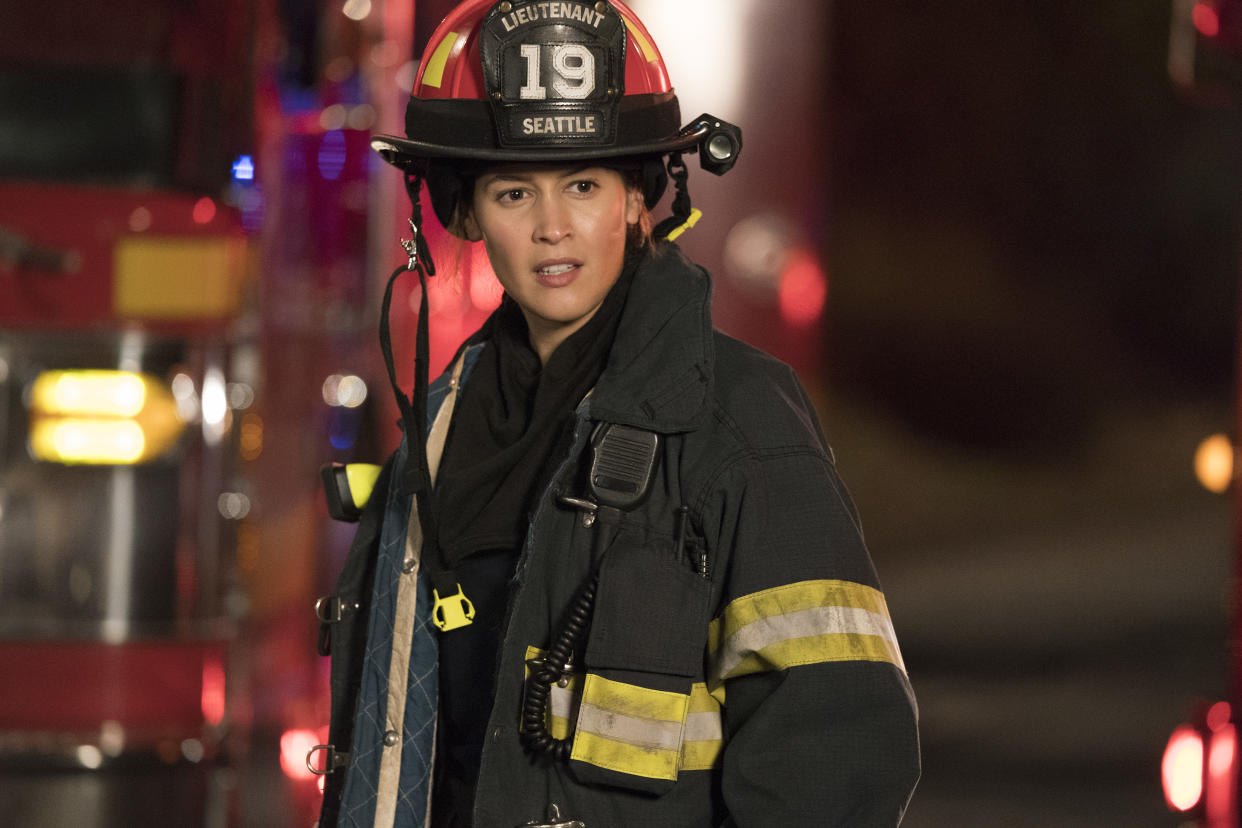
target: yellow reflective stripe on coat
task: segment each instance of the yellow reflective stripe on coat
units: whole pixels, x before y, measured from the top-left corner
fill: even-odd
[[[570,759],[618,772],[653,779],[675,781],[679,769],[683,729],[688,707],[689,695],[657,690],[614,681],[589,673],[585,681]]]
[[[812,580],[781,586],[735,599],[709,627],[709,653],[713,682],[758,672],[780,670],[803,664],[853,660],[889,662],[906,671],[882,592],[848,580]]]
[[[721,717],[721,702],[709,692],[705,683],[695,683],[691,689],[683,737],[681,769],[686,771],[709,770],[715,765],[720,755],[723,743],[723,729]],[[723,692],[715,694],[723,699]]]
[[[721,711],[725,696],[723,687],[709,693],[706,683],[698,682],[692,685],[687,702],[679,765],[680,770],[687,771],[709,770],[717,764],[723,744],[723,731]],[[548,711],[548,731],[555,739],[568,739],[574,732],[578,723],[584,677],[583,673],[569,673],[565,687],[555,684],[550,688]],[[529,646],[526,653],[527,660],[543,656],[543,650]],[[614,682],[609,683],[641,692],[654,692]],[[599,714],[598,705],[595,714]]]
[[[715,766],[723,744],[723,732],[719,702],[709,693],[705,684],[701,682],[692,686],[682,741],[680,768],[687,771],[708,770]],[[549,698],[549,732],[555,738],[566,739],[573,733],[577,720],[580,702],[581,675],[572,676],[565,688],[553,684]]]

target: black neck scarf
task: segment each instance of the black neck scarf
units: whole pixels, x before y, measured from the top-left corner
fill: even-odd
[[[457,404],[435,490],[442,562],[447,570],[471,555],[488,550],[520,550],[525,537],[529,512],[554,469],[549,461],[560,458],[572,437],[573,412],[602,374],[618,325],[638,259],[627,258],[619,278],[591,319],[557,347],[543,366],[529,342],[529,332],[520,307],[506,295],[481,332],[488,341]]]

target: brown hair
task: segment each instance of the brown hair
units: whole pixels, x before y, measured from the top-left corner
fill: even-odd
[[[642,170],[628,168],[620,171],[625,183],[628,192],[638,194],[640,198],[640,210],[638,219],[635,223],[628,225],[626,239],[628,253],[640,252],[652,246],[653,223],[650,211],[643,198],[644,194],[644,179]]]

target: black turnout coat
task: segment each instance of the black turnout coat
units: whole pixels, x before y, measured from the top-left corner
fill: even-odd
[[[606,366],[592,393],[578,406],[573,443],[537,502],[511,585],[490,711],[474,811],[476,828],[511,828],[555,813],[593,828],[810,825],[861,828],[897,825],[920,773],[916,705],[886,606],[854,509],[809,400],[790,367],[711,328],[710,279],[672,244],[662,244],[638,266]],[[430,591],[419,565],[417,521],[411,519],[409,498],[390,486],[361,532],[371,580],[358,601],[366,647],[355,646],[354,668],[334,667],[333,742],[351,744],[335,788],[342,825],[424,825],[426,820],[436,714],[435,633],[428,626]],[[589,499],[590,436],[601,422],[658,434],[658,456],[647,497],[613,521],[595,520],[570,499]],[[567,680],[552,686],[545,722],[552,736],[574,740],[567,762],[527,752],[519,736],[529,662],[550,646],[576,593],[594,574],[599,576],[592,616]],[[430,391],[431,442],[440,442],[457,393],[468,393],[470,367],[481,343],[468,344]]]

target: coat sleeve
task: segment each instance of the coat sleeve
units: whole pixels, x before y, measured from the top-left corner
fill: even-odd
[[[718,612],[710,625],[707,666],[709,686],[723,701],[722,793],[732,826],[813,825],[865,828],[898,825],[920,772],[916,706],[886,606],[851,503],[827,453],[813,446],[750,452],[722,473],[702,513],[705,538],[721,593]]]

